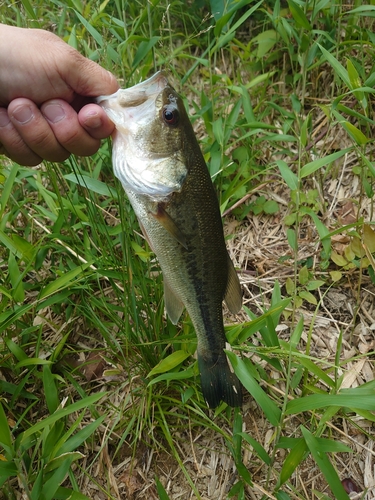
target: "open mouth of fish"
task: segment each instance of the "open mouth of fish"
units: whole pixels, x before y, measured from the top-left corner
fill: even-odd
[[[114,115],[113,109],[113,102],[116,101],[116,105],[121,111],[125,108],[133,108],[141,105],[149,100],[155,100],[155,97],[168,85],[168,81],[164,73],[160,71],[158,72],[148,79],[132,87],[125,89],[120,89],[114,94],[106,96],[100,96],[96,98],[96,102],[99,104],[105,109],[109,116]],[[116,117],[112,120],[116,123]]]
[[[186,176],[186,168],[178,158],[181,147],[177,139],[174,143],[171,152],[171,141],[165,139],[160,130],[163,125],[160,121],[161,113],[166,100],[170,99],[172,104],[176,101],[176,95],[167,78],[163,72],[158,72],[147,80],[127,89],[120,89],[112,95],[99,97],[95,100],[105,111],[116,127],[113,137],[113,162],[114,172],[126,191],[131,190],[138,194],[148,196],[155,200],[164,200],[173,192],[180,191],[182,183]]]

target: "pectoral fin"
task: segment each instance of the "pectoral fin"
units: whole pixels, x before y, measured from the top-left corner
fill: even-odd
[[[234,314],[238,313],[242,306],[242,292],[239,280],[233,264],[228,254],[228,278],[227,287],[224,299],[227,306],[230,311]]]
[[[178,299],[166,280],[164,279],[164,294],[165,308],[168,315],[172,323],[175,324],[177,323],[183,311],[184,307],[183,303]]]
[[[152,251],[154,252],[150,239],[143,225],[139,219],[138,220],[139,224],[142,232],[144,236]]]
[[[170,234],[188,251],[188,248],[186,240],[183,234],[174,221],[161,204],[159,203],[157,206],[157,212],[155,213],[151,212],[151,214]]]

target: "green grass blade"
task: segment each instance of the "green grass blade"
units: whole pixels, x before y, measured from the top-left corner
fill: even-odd
[[[90,423],[84,427],[65,442],[58,450],[59,454],[71,452],[75,450],[95,432],[95,431],[107,417],[107,415],[103,415],[91,423]]]
[[[273,426],[278,426],[280,422],[281,412],[277,406],[269,397],[259,385],[255,379],[250,373],[245,360],[238,358],[233,352],[225,351],[230,361],[237,376],[243,385],[256,401],[262,409],[266,417]]]
[[[175,368],[188,358],[191,354],[183,350],[177,350],[162,360],[151,370],[147,376],[148,378],[154,375],[167,372]]]
[[[32,426],[23,433],[22,441],[26,440],[26,438],[48,426],[52,425],[57,421],[66,416],[94,404],[100,400],[106,393],[102,392],[89,396],[85,397],[85,398],[57,411],[52,415],[38,422]]]
[[[3,219],[3,215],[11,193],[13,188],[14,182],[16,178],[19,169],[18,165],[14,163],[10,171],[6,181],[2,187],[0,199],[0,228],[1,226],[1,222]]]
[[[298,178],[290,168],[287,163],[283,160],[276,160],[276,163],[280,171],[281,175],[289,188],[292,190],[294,190],[298,189]]]
[[[283,463],[279,478],[278,485],[280,486],[284,484],[291,476],[295,470],[301,463],[304,459],[306,455],[308,448],[306,442],[302,439],[296,439],[296,443],[294,443],[293,447],[289,453],[286,457]]]
[[[337,474],[328,457],[326,453],[322,452],[319,446],[319,443],[313,435],[305,428],[301,425],[301,430],[308,448],[321,471],[329,485],[335,497],[336,498],[342,500],[349,500],[349,497],[345,491]]]
[[[0,401],[0,442],[3,446],[4,445],[10,449],[12,447],[12,443],[11,434],[8,422],[2,405]],[[10,459],[10,457],[7,458]]]
[[[329,164],[338,159],[350,151],[351,151],[351,148],[347,148],[318,159],[306,164],[302,167],[300,172],[301,178],[307,177],[319,169]]]
[[[304,397],[288,402],[286,409],[286,414],[294,414],[306,411],[310,411],[331,406],[338,406],[353,409],[357,408],[371,411],[375,411],[375,394],[369,395],[364,395],[359,391],[355,394],[346,395],[343,390],[342,393],[330,395],[328,394],[316,394]]]
[[[86,175],[75,173],[71,173],[64,176],[65,179],[69,181],[79,185],[87,189],[100,195],[105,196],[109,198],[117,199],[117,192],[113,188],[111,189],[107,184],[103,182],[93,178]]]
[[[39,299],[42,299],[54,293],[59,290],[61,290],[73,284],[76,277],[83,273],[92,263],[92,262],[83,264],[65,273],[61,277],[50,283],[41,291]]]
[[[155,478],[155,481],[157,490],[159,497],[160,500],[170,500],[170,499],[166,491],[161,483],[158,478]]]
[[[352,90],[352,88],[349,76],[347,71],[341,63],[328,51],[318,43],[317,44],[321,51],[324,57],[327,61],[332,67],[336,73],[350,90]]]

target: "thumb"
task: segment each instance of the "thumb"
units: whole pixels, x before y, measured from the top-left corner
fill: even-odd
[[[114,93],[119,89],[119,85],[114,75],[93,61],[82,56],[79,52],[72,48],[72,52],[69,65],[65,64],[60,69],[60,74],[67,84],[78,95],[89,97],[95,97],[101,95],[106,95]]]

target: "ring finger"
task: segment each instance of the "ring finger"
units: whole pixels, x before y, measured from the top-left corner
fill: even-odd
[[[9,126],[7,130],[8,135],[3,143],[12,158],[18,162],[26,165],[35,164],[36,161],[44,159],[52,161],[63,161],[69,156],[69,152],[58,142],[51,127],[37,106],[30,100],[23,98],[19,98],[12,101],[8,107],[8,116],[13,127]]]

